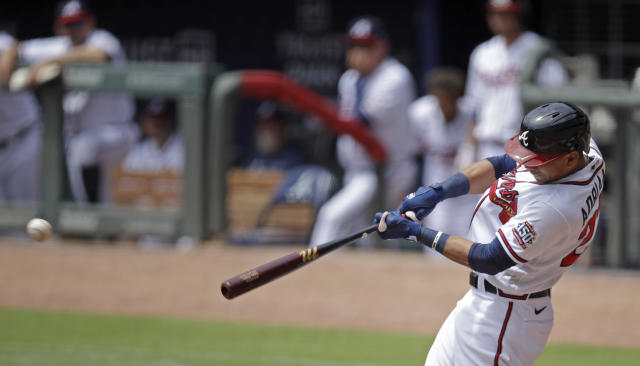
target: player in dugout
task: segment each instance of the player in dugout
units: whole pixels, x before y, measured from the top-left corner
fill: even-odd
[[[590,245],[598,224],[605,165],[603,157],[590,134],[590,119],[581,109],[569,103],[551,102],[534,108],[522,119],[519,133],[503,145],[506,154],[487,158],[473,164],[440,183],[420,188],[405,198],[397,211],[377,213],[374,221],[379,223],[380,236],[384,238],[413,238],[452,260],[472,269],[469,279],[471,287],[443,324],[427,356],[426,365],[532,365],[542,352],[552,328],[554,316],[550,290],[566,271]],[[439,202],[450,198],[472,193],[483,193],[474,211],[467,239],[431,229],[407,218],[418,220],[428,215]]]
[[[471,153],[465,166],[476,160],[500,154],[504,143],[517,132],[520,121],[524,114],[520,100],[519,80],[524,67],[532,52],[544,42],[542,37],[526,28],[526,17],[529,10],[529,2],[525,0],[488,0],[486,7],[486,18],[488,26],[494,36],[477,46],[470,56],[467,74],[466,96],[474,106],[475,125],[468,139],[475,148]],[[534,81],[540,85],[550,87],[566,83],[568,76],[562,64],[553,58],[545,58],[540,63]]]
[[[139,131],[133,120],[135,105],[132,95],[124,93],[107,93],[80,91],[70,91],[65,93],[63,100],[64,122],[64,145],[71,189],[75,200],[81,202],[93,201],[108,202],[110,197],[109,174],[138,139]],[[29,85],[36,88],[41,82],[41,71],[74,63],[106,63],[121,64],[126,61],[124,50],[118,39],[108,31],[97,27],[97,20],[87,3],[82,0],[63,0],[57,4],[55,11],[54,30],[57,36],[14,42],[7,52],[11,57],[2,67],[12,71],[20,61],[29,65]]]
[[[349,47],[346,57],[347,69],[338,82],[339,108],[341,115],[358,123],[364,124],[386,149],[387,157],[384,178],[386,189],[384,200],[386,206],[396,205],[417,182],[418,168],[414,158],[418,150],[418,142],[409,129],[408,107],[415,97],[415,86],[410,71],[390,54],[391,43],[385,27],[379,18],[372,16],[360,16],[351,21],[347,29],[347,39]],[[311,246],[330,241],[345,235],[356,228],[366,224],[366,213],[376,198],[376,189],[379,183],[374,164],[363,146],[349,135],[344,134],[337,138],[337,154],[340,165],[344,168],[343,187],[321,207],[310,241]]]

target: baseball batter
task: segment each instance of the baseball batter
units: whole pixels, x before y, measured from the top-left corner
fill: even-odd
[[[108,171],[117,165],[126,153],[136,143],[139,133],[137,127],[132,121],[135,108],[134,100],[130,95],[118,93],[102,93],[79,91],[72,91],[65,94],[63,102],[63,108],[65,115],[64,128],[65,146],[70,183],[74,197],[77,201],[84,202],[88,201],[89,197],[84,177],[92,167],[99,166],[99,191],[97,195],[99,201],[108,201],[109,189]],[[106,30],[95,28],[95,19],[84,1],[76,0],[65,0],[58,4],[56,11],[55,29],[58,36],[20,42],[18,58],[31,65],[32,84],[37,84],[35,77],[39,69],[52,64],[64,65],[75,62],[105,62],[122,63],[127,60],[119,40]]]
[[[519,88],[520,75],[529,55],[543,40],[539,35],[525,29],[522,21],[525,11],[523,2],[514,0],[490,0],[487,5],[487,20],[489,27],[495,36],[477,46],[471,54],[469,63],[466,95],[474,102],[476,123],[473,133],[473,140],[477,142],[476,158],[481,159],[503,153],[503,144],[518,131],[518,127],[523,114]],[[540,65],[537,74],[537,82],[542,85],[551,86],[565,83],[567,79],[566,71],[558,61],[546,58]]]
[[[388,35],[381,21],[376,17],[364,16],[354,19],[348,28],[348,39],[350,43],[346,63],[349,68],[340,78],[338,86],[340,112],[347,119],[356,119],[368,126],[373,134],[386,149],[387,155],[385,178],[387,190],[386,195],[386,204],[397,205],[411,188],[417,178],[417,165],[414,160],[414,156],[417,152],[417,142],[410,132],[407,111],[409,105],[415,97],[415,86],[409,70],[394,58],[389,56],[389,44]],[[378,181],[374,165],[364,148],[349,135],[340,135],[337,142],[337,153],[339,162],[344,169],[343,188],[321,207],[311,237],[311,246],[329,241],[348,233],[358,227],[366,225],[366,213],[373,202]],[[363,217],[363,222],[356,222],[358,217]]]
[[[590,139],[589,118],[580,109],[568,103],[552,102],[533,109],[522,120],[520,132],[504,145],[507,154],[479,161],[439,184],[421,188],[407,196],[397,211],[376,214],[382,238],[413,237],[456,262],[471,268],[470,289],[453,310],[441,328],[426,360],[426,365],[532,365],[544,348],[553,324],[553,308],[551,302],[551,288],[589,246],[597,229],[604,178],[605,162],[594,141]],[[414,212],[418,219],[428,214],[438,202],[451,197],[485,191],[474,211],[468,239],[428,228],[405,218],[400,213]]]
[[[40,187],[40,159],[42,141],[40,115],[39,107],[33,94],[29,91],[23,91],[12,93],[3,88],[0,91],[0,205],[11,201],[34,202],[38,200]],[[0,83],[6,86],[10,73],[4,65],[12,57],[12,53],[17,52],[15,41],[10,35],[4,32],[0,32],[0,52],[3,56],[0,60],[0,70],[2,75]]]

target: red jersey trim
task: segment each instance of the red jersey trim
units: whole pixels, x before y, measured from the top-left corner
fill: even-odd
[[[494,366],[499,366],[499,361],[502,349],[502,344],[503,340],[512,311],[513,307],[513,302],[509,302],[507,311],[501,330],[498,340],[498,345],[496,353],[494,360]]]
[[[527,263],[527,260],[524,259],[517,255],[509,243],[501,229],[499,229],[498,232],[499,235],[502,240],[504,245],[508,250],[513,257],[514,258],[522,263]]]
[[[476,206],[476,207],[473,213],[472,217],[470,221],[470,225],[468,226],[471,226],[471,222],[472,223],[475,216],[480,207],[483,202],[489,195],[490,194],[487,194],[483,196]]]

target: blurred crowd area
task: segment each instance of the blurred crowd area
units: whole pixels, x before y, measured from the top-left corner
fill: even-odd
[[[523,112],[518,91],[521,73],[536,46],[544,39],[554,42],[554,54],[541,61],[533,80],[543,86],[602,84],[637,89],[640,85],[634,16],[640,13],[640,1],[494,1],[454,2],[435,0],[351,2],[340,3],[330,0],[288,0],[276,4],[219,2],[204,4],[194,1],[141,3],[68,0],[35,8],[29,3],[14,4],[0,15],[0,171],[0,203],[6,207],[12,202],[36,202],[48,177],[41,177],[42,125],[38,88],[54,80],[67,63],[119,64],[154,61],[222,64],[226,70],[258,69],[277,70],[336,104],[340,117],[362,124],[383,144],[390,158],[381,179],[366,155],[317,121],[319,117],[270,100],[238,99],[229,152],[231,201],[248,206],[245,211],[235,208],[232,226],[242,230],[230,240],[240,243],[262,241],[267,235],[266,224],[275,215],[275,226],[293,226],[295,242],[316,244],[335,238],[350,228],[341,225],[349,217],[369,218],[372,204],[392,206],[421,184],[438,182],[472,161],[500,153],[503,143],[515,133]],[[166,98],[141,98],[125,93],[101,93],[70,90],[63,97],[64,124],[63,142],[70,199],[76,202],[180,209],[186,143],[182,136],[178,101]],[[616,123],[612,110],[599,106],[590,108],[593,134],[606,156],[613,153]],[[472,200],[445,207],[428,224],[462,236],[468,217],[455,214],[455,206],[464,213],[474,206]],[[603,263],[605,235],[601,233],[592,250],[594,264]],[[272,214],[279,203],[309,204],[307,208]],[[380,178],[393,193],[379,202],[374,198]],[[287,242],[286,236],[277,230],[275,242]],[[147,242],[170,241],[176,238],[148,238]],[[601,231],[606,230],[607,216],[605,212]],[[406,80],[394,87],[397,79]]]

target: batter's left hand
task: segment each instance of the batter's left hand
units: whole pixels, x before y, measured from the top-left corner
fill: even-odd
[[[391,212],[376,213],[374,223],[378,223],[378,234],[384,239],[403,238],[407,238],[411,236],[418,236],[421,225],[406,218],[396,211]]]
[[[408,195],[404,198],[401,206],[396,211],[403,213],[410,211],[414,212],[417,219],[421,220],[429,214],[430,214],[437,204],[438,203],[443,200],[442,188],[438,189],[431,186],[427,186],[425,187],[421,187],[415,192]]]

